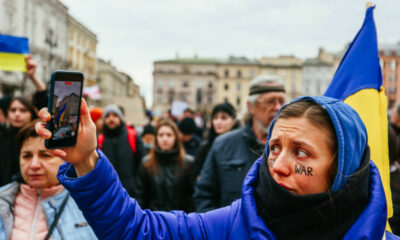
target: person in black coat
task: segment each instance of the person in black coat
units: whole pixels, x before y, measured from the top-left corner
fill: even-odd
[[[0,125],[0,158],[1,164],[0,177],[0,186],[10,183],[14,177],[20,176],[19,164],[19,160],[17,152],[17,148],[15,143],[15,139],[18,132],[21,128],[28,124],[33,120],[37,118],[37,111],[33,104],[23,97],[14,97],[11,101],[7,111],[7,123]]]
[[[198,150],[194,160],[193,171],[192,171],[194,179],[197,179],[203,166],[208,153],[209,152],[214,141],[216,137],[223,134],[235,129],[239,128],[240,124],[236,119],[236,112],[233,106],[229,103],[222,103],[215,106],[212,111],[211,116],[211,126],[208,132],[207,140],[203,141]]]
[[[142,142],[138,133],[135,138],[135,146],[130,145],[128,132],[131,131],[137,132],[133,129],[128,129],[125,123],[124,117],[120,109],[117,105],[107,105],[103,113],[103,134],[98,135],[98,148],[101,148],[105,154],[106,154],[116,170],[123,185],[130,195],[133,197],[136,174],[145,152]],[[100,143],[100,138],[104,138],[104,142]]]
[[[183,145],[186,152],[187,153],[192,156],[195,156],[201,144],[201,138],[197,135],[196,134],[196,130],[197,128],[195,123],[193,119],[191,118],[186,118],[182,119],[178,126],[182,136]]]
[[[191,181],[191,169],[193,162],[193,158],[185,153],[179,131],[175,123],[168,119],[161,119],[156,126],[156,138],[155,145],[150,152],[144,159],[138,174],[139,176],[135,196],[142,208],[160,211],[182,210],[189,212],[194,210],[194,206],[192,201],[193,185]]]

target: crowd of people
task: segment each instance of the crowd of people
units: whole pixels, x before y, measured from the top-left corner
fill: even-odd
[[[44,123],[50,119],[47,111],[48,93],[44,83],[35,77],[36,64],[29,55],[26,60],[28,78],[35,84],[36,92],[30,97],[6,96],[0,99],[0,156],[1,161],[0,180],[0,239],[129,239],[140,238],[153,239],[180,238],[251,239],[333,239],[348,238],[383,239],[386,222],[386,203],[378,172],[374,164],[370,163],[366,129],[357,113],[343,102],[323,97],[303,97],[285,105],[285,86],[277,76],[261,75],[250,81],[246,120],[238,119],[236,109],[228,102],[216,104],[207,118],[188,108],[179,118],[168,113],[155,117],[150,114],[146,126],[133,126],[126,121],[123,107],[113,104],[104,107],[81,105],[81,122],[86,132],[79,132],[77,144],[66,153],[61,150],[47,150],[44,145]],[[392,188],[394,215],[389,221],[393,233],[400,235],[400,105],[396,105],[390,116],[389,135]],[[387,234],[387,240],[395,236]],[[374,216],[367,215],[378,210]],[[61,166],[64,161],[70,162]]]

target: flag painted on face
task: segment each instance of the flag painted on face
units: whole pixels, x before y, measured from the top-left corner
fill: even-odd
[[[29,54],[29,49],[28,38],[20,37],[13,36],[0,34],[0,70],[7,71],[13,71],[26,72],[26,61],[25,59],[27,54]]]
[[[363,25],[350,45],[339,66],[324,96],[334,97],[342,100],[351,106],[358,112],[366,127],[368,134],[368,144],[371,150],[371,158],[378,167],[386,195],[387,202],[388,218],[392,216],[393,212],[391,199],[389,161],[388,150],[388,136],[387,99],[382,82],[382,74],[379,62],[377,36],[373,14],[374,6],[367,9]]]

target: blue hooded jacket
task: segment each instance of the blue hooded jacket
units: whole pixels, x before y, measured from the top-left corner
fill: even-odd
[[[153,212],[149,210],[142,210],[135,199],[131,198],[123,188],[114,169],[102,152],[98,151],[99,157],[96,167],[87,175],[77,178],[73,166],[68,163],[63,164],[60,168],[58,175],[59,180],[70,192],[99,239],[254,239],[277,239],[265,224],[263,218],[258,215],[254,196],[260,167],[262,163],[262,158],[257,160],[248,173],[243,184],[241,199],[234,202],[229,206],[201,214],[195,213],[187,214],[181,211],[163,212]],[[327,110],[335,127],[339,144],[338,166],[342,173],[351,173],[355,167],[344,164],[347,160],[358,165],[366,145],[366,133],[365,128],[355,111],[341,101],[325,97],[308,98],[317,102]],[[385,196],[378,170],[374,164],[370,161],[369,190],[369,202],[359,217],[345,235],[343,239],[382,239],[385,235],[387,239],[399,239],[395,236],[385,232],[386,218],[386,203]],[[336,178],[334,183],[339,186],[345,185],[345,180]],[[270,131],[274,128],[272,123]]]

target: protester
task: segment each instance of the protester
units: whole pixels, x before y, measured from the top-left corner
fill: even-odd
[[[201,143],[201,139],[196,135],[196,126],[194,120],[191,118],[185,118],[183,119],[182,119],[178,126],[181,133],[182,133],[182,137],[183,145],[185,149],[186,153],[194,157]]]
[[[95,107],[90,110],[90,115],[93,122],[95,123],[96,127],[96,134],[98,135],[102,132],[103,124],[103,118],[102,120],[103,111],[102,109],[98,107]]]
[[[246,126],[240,129],[235,130],[216,138],[211,148],[198,179],[196,183],[195,192],[193,196],[197,212],[205,212],[219,207],[226,206],[230,204],[241,196],[241,187],[244,179],[248,171],[254,162],[262,153],[267,136],[269,126],[275,115],[283,104],[285,100],[285,92],[283,83],[276,76],[260,75],[251,81],[249,87],[249,98],[247,102],[248,111],[251,117]]]
[[[155,128],[151,125],[149,124],[143,127],[143,131],[141,135],[142,140],[144,148],[146,152],[147,155],[153,147],[155,142],[156,137],[155,132]]]
[[[8,108],[10,104],[10,102],[12,98],[11,96],[5,96],[1,98],[0,99],[0,124],[6,124],[7,120],[7,116]]]
[[[23,179],[20,183],[16,181],[0,188],[0,213],[1,217],[0,224],[0,239],[51,239],[84,239],[97,239],[75,202],[69,195],[68,191],[60,184],[56,176],[59,167],[63,162],[63,160],[51,154],[44,146],[44,140],[37,135],[35,129],[36,121],[23,127],[17,135],[17,146],[19,154],[19,162]]]
[[[216,137],[223,134],[235,129],[239,128],[239,123],[236,119],[236,111],[230,103],[222,103],[215,106],[212,111],[211,116],[211,126],[208,132],[208,136],[207,140],[203,142],[199,148],[195,158],[193,169],[193,176],[195,180],[198,177],[206,159],[208,153]]]
[[[37,110],[30,101],[23,97],[14,97],[11,101],[8,108],[7,117],[7,124],[3,125],[0,125],[0,159],[1,163],[0,178],[0,186],[4,185],[11,182],[13,177],[20,173],[18,159],[17,149],[15,145],[15,138],[18,131],[23,127],[28,124],[33,120],[37,118]]]
[[[127,128],[123,115],[120,109],[117,105],[108,105],[104,110],[102,119],[104,123],[103,128],[103,134],[98,135],[98,148],[102,149],[104,153],[108,156],[110,160],[117,172],[125,189],[133,196],[136,174],[145,152],[141,139],[133,128]]]
[[[193,162],[193,158],[185,153],[177,126],[171,120],[165,119],[161,119],[155,127],[156,137],[155,145],[150,152],[144,159],[139,172],[138,188],[135,192],[135,196],[142,207],[152,210],[159,210],[168,211],[177,209],[191,212],[194,208],[192,200],[193,188],[193,183],[191,183],[190,173]]]
[[[388,136],[389,136],[389,150],[390,172],[390,183],[392,196],[393,210],[393,216],[389,220],[390,225],[393,233],[399,235],[400,233],[400,104],[396,104],[392,112],[392,115],[390,119],[391,124],[389,124],[388,128],[389,132]]]
[[[117,175],[104,154],[100,151],[95,151],[95,128],[89,117],[87,106],[84,101],[81,108],[81,130],[75,147],[52,151],[69,163],[61,165],[58,175],[60,182],[67,188],[100,239],[270,239],[400,239],[385,231],[387,210],[384,191],[377,167],[370,159],[366,128],[357,113],[348,105],[338,100],[326,97],[304,97],[295,100],[278,113],[276,121],[271,123],[265,153],[254,163],[247,176],[242,189],[242,198],[227,207],[201,214],[195,213],[186,215],[183,211],[161,212],[143,211],[134,199],[130,198],[119,182]],[[43,137],[50,133],[41,125],[37,123],[36,128],[39,135]],[[43,109],[40,114],[43,120],[49,121],[50,116]]]

